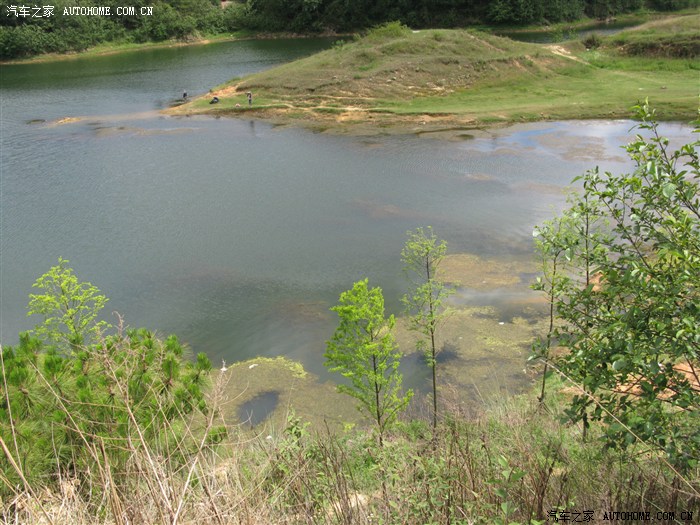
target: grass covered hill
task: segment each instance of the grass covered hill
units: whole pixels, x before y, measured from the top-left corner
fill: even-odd
[[[280,96],[293,96],[318,100],[338,98],[363,104],[371,100],[404,100],[467,88],[480,81],[500,76],[506,69],[519,65],[524,67],[529,60],[528,56],[538,54],[538,48],[478,32],[433,30],[423,31],[411,31],[397,24],[390,24],[372,31],[362,40],[348,44],[339,44],[333,49],[309,59],[289,64],[251,77],[240,84],[242,88]]]
[[[623,54],[652,57],[681,58],[697,59],[700,55],[700,15],[696,14],[683,15],[651,21],[613,36],[606,39],[607,44],[615,47]]]
[[[176,113],[255,111],[262,115],[285,120],[311,120],[341,123],[392,122],[436,119],[475,124],[528,120],[626,117],[634,100],[648,98],[656,104],[661,118],[691,120],[697,114],[698,64],[690,58],[631,57],[613,41],[589,51],[581,42],[558,45],[527,44],[472,30],[432,30],[412,31],[396,22],[372,30],[363,38],[350,42],[340,42],[331,49],[307,58],[219,86],[208,95],[176,109]],[[672,26],[650,29],[658,39],[675,32]],[[684,24],[700,24],[700,14],[684,17]],[[249,91],[254,94],[254,106],[249,109],[245,95]],[[212,96],[219,97],[219,105],[208,104]]]

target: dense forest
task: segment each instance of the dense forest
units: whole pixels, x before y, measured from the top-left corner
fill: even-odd
[[[62,53],[80,51],[104,42],[141,42],[196,39],[204,36],[245,30],[258,31],[279,31],[304,33],[353,31],[390,21],[399,21],[411,27],[455,27],[473,24],[497,24],[518,25],[572,21],[583,17],[604,18],[641,9],[675,10],[699,5],[697,0],[379,0],[255,0],[224,2],[217,0],[158,0],[154,2],[143,0],[55,0],[50,11],[31,4],[5,5],[0,14],[0,59],[9,59],[45,53]],[[109,8],[109,14],[67,14],[74,7],[94,7]],[[134,6],[133,12],[125,11],[125,6]]]

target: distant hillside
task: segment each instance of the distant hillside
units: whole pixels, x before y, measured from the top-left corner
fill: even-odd
[[[14,59],[48,53],[64,54],[83,51],[105,43],[135,44],[173,40],[184,41],[198,39],[205,35],[222,33],[239,29],[232,17],[237,12],[232,9],[222,9],[219,0],[155,0],[148,2],[137,0],[54,0],[43,4],[18,2],[10,6],[8,1],[0,11],[0,60]]]
[[[392,21],[398,21],[414,28],[447,28],[464,27],[475,23],[518,26],[570,22],[586,17],[597,19],[605,19],[642,9],[666,11],[697,7],[700,0],[467,0],[249,0],[245,2],[246,10],[244,22],[248,28],[257,30],[306,32],[313,31],[350,31],[365,28]]]

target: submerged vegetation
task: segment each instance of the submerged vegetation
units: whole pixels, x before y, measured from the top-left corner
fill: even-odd
[[[301,367],[283,359],[257,359],[212,372],[204,354],[192,359],[174,336],[162,340],[149,331],[106,326],[99,315],[106,299],[92,284],[79,281],[64,260],[36,281],[29,308],[43,320],[15,346],[0,351],[0,523],[322,524],[537,524],[585,515],[593,522],[611,520],[610,513],[647,513],[659,523],[685,523],[700,514],[699,352],[700,170],[697,141],[673,151],[657,130],[651,109],[641,106],[640,136],[626,148],[636,168],[628,175],[601,174],[594,170],[583,176],[583,190],[563,215],[536,229],[546,271],[537,284],[552,305],[551,323],[534,349],[535,362],[549,365],[541,391],[464,409],[444,396],[450,380],[441,375],[439,418],[421,417],[416,404],[398,417],[409,398],[401,393],[397,362],[405,352],[392,317],[386,318],[381,291],[360,280],[335,308],[341,323],[326,352],[330,365],[348,373],[352,385],[342,389],[360,401],[370,419],[377,417],[371,429],[348,420],[342,429],[318,423],[312,426],[289,405],[281,427],[246,416],[249,377],[261,371],[278,389],[248,391],[248,400],[270,401],[270,410],[278,411],[281,374],[291,379],[290,391],[309,377]],[[436,275],[450,283],[458,282],[461,269],[475,266],[473,258],[445,258]],[[420,255],[425,240],[441,255],[441,243],[430,234],[410,237],[406,252]]]

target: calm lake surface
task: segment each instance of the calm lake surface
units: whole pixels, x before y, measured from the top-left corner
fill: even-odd
[[[449,141],[413,136],[360,138],[317,134],[301,129],[277,129],[258,121],[219,118],[171,118],[157,115],[185,90],[194,96],[231,78],[272,66],[329,46],[328,40],[233,42],[0,68],[2,105],[0,203],[0,342],[14,345],[19,332],[39,322],[26,317],[26,306],[32,283],[61,257],[69,259],[79,278],[96,284],[109,299],[108,312],[119,312],[128,324],[177,334],[197,352],[206,351],[216,363],[261,356],[290,356],[324,378],[322,353],[337,321],[328,311],[340,293],[365,276],[384,289],[390,311],[397,312],[405,284],[401,272],[400,252],[408,229],[429,225],[449,243],[450,253],[472,253],[499,260],[531,259],[531,229],[564,204],[563,189],[573,177],[596,165],[616,172],[629,167],[620,146],[628,141],[631,122],[573,122],[520,125],[470,140]],[[668,123],[663,132],[687,142],[691,128]],[[471,300],[503,307],[499,290]],[[64,117],[88,117],[77,122],[55,125]]]

